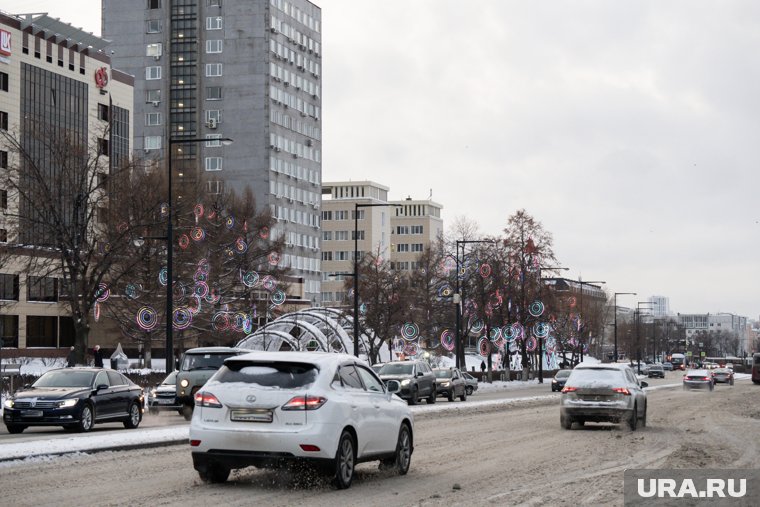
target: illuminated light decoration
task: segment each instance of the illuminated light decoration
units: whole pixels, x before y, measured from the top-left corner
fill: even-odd
[[[503,303],[503,299],[501,295],[498,290],[496,292],[492,293],[489,297],[489,302],[490,306],[494,309],[498,309],[502,304]]]
[[[501,328],[497,326],[496,327],[492,327],[489,332],[489,339],[494,342],[502,338],[502,335]]]
[[[197,269],[201,271],[207,275],[210,271],[210,266],[209,261],[206,258],[200,259],[197,264]]]
[[[418,355],[420,351],[419,344],[415,342],[407,342],[404,347],[403,349],[403,353],[408,356],[416,356]]]
[[[161,218],[167,218],[169,214],[169,207],[168,203],[163,202],[165,203],[161,203],[159,207],[159,211]]]
[[[206,294],[205,299],[206,301],[210,303],[215,304],[220,301],[221,297],[220,293],[218,288],[213,288]]]
[[[139,292],[141,292],[141,287],[138,285],[132,283],[128,283],[125,288],[124,293],[127,298],[131,299],[135,299],[139,296]]]
[[[232,216],[228,216],[225,222],[225,224],[228,230],[230,230],[234,228],[235,224],[235,218]]]
[[[518,323],[514,323],[508,327],[505,326],[502,330],[502,334],[504,338],[511,342],[517,340],[521,338],[523,334],[523,330],[522,326]]]
[[[491,276],[492,270],[491,266],[489,264],[485,263],[480,266],[479,271],[482,278],[487,278]]]
[[[186,234],[181,234],[178,240],[178,243],[179,247],[183,250],[187,249],[190,243],[190,239],[189,238]]]
[[[247,220],[244,220],[243,225],[243,231],[247,233],[249,229]]]
[[[455,260],[447,257],[447,258],[440,262],[440,266],[442,270],[448,273],[456,269],[456,264]]]
[[[196,224],[198,219],[204,216],[204,206],[200,203],[195,205],[193,211],[194,215],[196,218]]]
[[[403,352],[406,343],[403,339],[399,338],[394,338],[392,344],[392,348],[394,352],[398,353]]]
[[[526,340],[525,345],[527,351],[532,352],[536,350],[538,341],[537,341],[536,337],[532,336]]]
[[[218,312],[213,315],[212,320],[212,328],[217,331],[223,331],[229,328],[230,325],[228,313],[226,312]]]
[[[101,67],[96,70],[94,74],[94,78],[95,84],[97,88],[102,89],[106,87],[109,80],[108,71],[107,67]]]
[[[255,271],[249,271],[242,275],[242,282],[246,287],[251,288],[255,287],[259,281],[259,274]]]
[[[403,324],[400,331],[403,338],[408,341],[414,340],[417,336],[419,332],[419,328],[416,324],[411,322],[408,322]]]
[[[98,288],[95,293],[95,298],[96,302],[104,302],[108,300],[110,296],[110,291],[108,288],[107,284],[101,282],[98,284]]]
[[[250,319],[248,315],[242,312],[236,312],[233,317],[233,327],[237,330],[243,331],[245,328],[246,322],[250,322]]]
[[[367,307],[366,303],[361,303],[359,309],[360,314],[362,315],[366,315],[367,311]]]
[[[208,294],[209,290],[208,284],[205,282],[197,282],[194,287],[193,294],[198,297],[203,298]]]
[[[270,299],[273,305],[277,306],[281,305],[285,302],[286,298],[286,297],[285,293],[281,290],[276,290],[271,294]]]
[[[204,240],[206,236],[206,233],[204,229],[199,227],[194,227],[191,231],[190,236],[194,241],[199,242]]]
[[[543,322],[538,322],[533,327],[533,333],[536,337],[543,338],[547,337],[549,333],[550,327],[549,325]]]
[[[202,308],[202,301],[200,297],[194,295],[189,299],[187,307],[189,311],[193,314],[196,314],[200,312]],[[194,304],[189,304],[194,301],[196,303]]]
[[[217,216],[217,212],[216,210],[212,208],[206,215],[207,220],[210,222],[216,218]]]
[[[235,243],[235,249],[238,254],[244,254],[248,249],[248,245],[243,237],[241,236],[242,237],[238,237]]]
[[[270,229],[268,227],[264,226],[264,228],[263,226],[259,232],[259,235],[261,239],[268,239],[270,233]]]
[[[481,356],[486,356],[490,354],[491,350],[491,344],[489,340],[484,337],[481,337],[478,342],[478,349]]]
[[[272,291],[276,286],[276,280],[270,275],[266,275],[262,280],[262,285],[266,291]]]
[[[97,323],[99,321],[101,312],[101,307],[99,303],[95,302],[93,306],[93,313],[94,319]]]
[[[541,301],[537,300],[529,304],[528,310],[531,316],[536,317],[541,316],[544,312],[544,305]]]
[[[152,307],[147,306],[143,306],[137,311],[136,320],[137,323],[140,328],[147,331],[151,330],[155,328],[158,322],[157,313]]]
[[[276,252],[271,252],[268,256],[268,260],[269,264],[273,266],[277,266],[279,263],[281,259],[280,255]]]
[[[571,308],[573,308],[575,307],[577,302],[575,297],[573,296],[572,296],[568,298],[568,303]]]
[[[164,286],[168,285],[167,284],[167,278],[168,276],[166,267],[163,267],[159,272],[158,279],[159,283]]]
[[[208,280],[208,275],[202,271],[197,269],[193,276],[193,281],[196,282],[207,282]]]
[[[497,340],[493,341],[494,346],[498,349],[500,349],[504,347],[508,342],[502,337],[499,337]]]
[[[224,253],[229,257],[233,257],[235,253],[235,250],[229,246],[224,249]]]
[[[106,242],[103,242],[99,243],[99,250],[100,254],[104,255],[110,252],[111,248],[111,247],[110,243]]]
[[[180,329],[180,330],[188,328],[192,324],[193,312],[189,308],[185,307],[181,307],[174,310],[172,318],[173,326],[176,329]]]
[[[458,276],[460,279],[465,277],[463,276],[465,276],[467,272],[467,268],[464,266],[460,266],[458,273]]]
[[[126,232],[129,228],[129,226],[127,222],[122,222],[117,225],[117,232],[121,233],[119,234]]]
[[[485,325],[483,320],[479,318],[474,318],[476,319],[471,319],[470,324],[471,332],[475,333],[479,333],[484,329]]]
[[[450,285],[446,284],[445,284],[438,288],[438,297],[451,297],[453,293],[453,291]]]

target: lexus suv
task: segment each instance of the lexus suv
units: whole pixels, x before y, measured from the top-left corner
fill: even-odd
[[[395,380],[399,382],[401,390],[397,394],[411,405],[417,404],[420,398],[425,398],[428,404],[435,403],[437,394],[436,379],[432,370],[426,362],[422,361],[399,361],[386,363],[379,369],[378,374],[383,381],[387,384],[389,380]]]

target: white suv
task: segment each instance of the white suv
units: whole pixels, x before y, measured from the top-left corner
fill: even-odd
[[[397,381],[391,381],[387,387],[367,365],[353,356],[343,354],[314,352],[255,352],[227,359],[219,370],[197,393],[189,434],[194,466],[204,482],[225,482],[232,468],[276,466],[294,461],[306,461],[315,464],[328,475],[339,489],[348,488],[352,482],[355,465],[360,462],[379,460],[381,467],[394,469],[403,476],[408,471],[413,450],[413,418],[408,404],[393,394],[401,388]]]

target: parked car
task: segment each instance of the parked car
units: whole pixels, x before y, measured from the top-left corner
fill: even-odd
[[[436,378],[436,382],[437,396],[445,396],[452,403],[457,396],[462,401],[466,401],[467,396],[466,387],[466,383],[461,374],[459,369],[455,368],[437,368],[432,370]]]
[[[436,403],[436,384],[435,377],[429,365],[423,361],[398,361],[394,362],[385,363],[379,371],[380,378],[386,383],[390,380],[397,380],[400,384],[401,388],[398,394],[401,398],[406,399],[411,406],[417,404],[420,398],[425,398],[428,404]]]
[[[655,364],[649,366],[647,373],[648,378],[665,378],[665,373],[663,365],[659,364]]]
[[[565,429],[571,429],[573,423],[577,422],[581,425],[589,421],[618,423],[625,420],[633,432],[639,424],[646,426],[647,396],[643,389],[648,383],[639,380],[629,366],[624,364],[606,363],[608,364],[580,365],[575,367],[567,380],[560,399],[560,424]]]
[[[714,387],[714,384],[712,376],[708,370],[704,369],[689,369],[683,377],[683,389],[708,389],[712,391]]]
[[[5,401],[3,419],[9,433],[15,434],[23,432],[28,426],[62,426],[65,430],[85,432],[90,431],[95,423],[122,422],[125,428],[137,428],[141,421],[144,408],[144,396],[142,388],[120,373],[109,369],[82,367],[49,370],[43,374],[30,386],[26,386]]]
[[[712,378],[714,384],[719,383],[727,383],[732,386],[734,383],[734,375],[733,371],[727,368],[718,368],[712,371]]]
[[[174,410],[182,414],[182,406],[177,400],[177,395],[176,381],[178,371],[171,372],[159,385],[149,391],[148,402],[147,402],[149,414],[157,414],[162,410]]]
[[[551,388],[553,392],[557,391],[561,391],[564,386],[566,381],[569,377],[572,372],[572,369],[560,369],[555,375],[552,380]]]
[[[205,383],[222,365],[224,360],[230,357],[250,352],[250,350],[228,347],[200,347],[187,350],[182,356],[177,377],[176,394],[177,402],[182,408],[182,412],[186,420],[191,420],[194,405],[194,395]]]
[[[379,372],[379,371],[385,363],[375,363],[377,364],[373,364],[371,368],[375,371],[375,373]]]
[[[674,367],[672,363],[668,362],[664,362],[662,365],[664,370],[667,371],[673,371],[674,369]]]
[[[472,395],[474,391],[478,390],[478,380],[467,372],[461,371],[462,376],[465,381],[466,385],[466,392],[468,396]]]
[[[229,358],[195,396],[196,409],[190,425],[189,436],[194,467],[203,481],[215,483],[226,481],[231,470],[248,466],[267,467],[296,461],[311,463],[330,477],[337,488],[343,489],[351,486],[356,463],[379,460],[381,468],[391,469],[403,476],[408,471],[413,450],[413,416],[407,404],[394,395],[400,388],[399,381],[389,380],[386,386],[371,368],[353,356],[337,353],[289,352],[256,352]]]

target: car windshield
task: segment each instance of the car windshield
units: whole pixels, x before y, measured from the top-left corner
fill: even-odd
[[[377,364],[372,366],[373,372],[374,370],[377,374],[380,371],[383,366],[383,364]]]
[[[659,365],[653,365],[648,369],[653,370],[662,370],[663,368],[663,366]]]
[[[183,371],[187,371],[207,369],[215,370],[220,368],[226,359],[233,356],[235,354],[225,353],[207,353],[203,354],[186,354],[181,368]]]
[[[557,378],[567,378],[571,374],[573,370],[561,370],[557,372],[555,376]]]
[[[305,388],[313,384],[317,377],[319,371],[315,364],[279,361],[252,361],[228,361],[219,371],[213,379],[221,383],[234,383],[238,382],[274,388],[289,389]]]
[[[176,380],[177,372],[175,371],[170,374],[162,381],[162,385],[176,385]]]
[[[437,378],[451,378],[452,376],[452,371],[450,370],[434,370],[435,376]]]
[[[590,368],[588,369],[574,369],[566,382],[566,386],[575,387],[600,387],[612,385],[621,385],[625,380],[622,370],[610,368]]]
[[[62,370],[57,371],[50,371],[42,375],[32,386],[36,388],[43,387],[91,387],[96,373],[88,371]]]
[[[378,373],[381,375],[411,375],[413,372],[413,364],[409,363],[387,363],[382,367]]]

